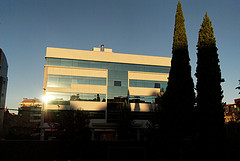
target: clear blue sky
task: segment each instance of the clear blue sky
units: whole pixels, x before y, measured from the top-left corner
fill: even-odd
[[[103,44],[108,48],[112,48],[113,52],[171,57],[172,41],[177,0],[1,0],[0,13],[0,46],[6,54],[9,66],[8,77],[8,85],[6,106],[9,108],[15,108],[19,107],[18,103],[24,98],[40,97],[42,93],[46,46],[53,47],[88,50],[93,46],[97,46],[98,43]],[[235,88],[238,84],[240,77],[240,53],[240,17],[239,13],[240,5],[240,1],[234,0],[181,0],[189,44],[189,51],[191,59],[192,71],[192,75],[196,84],[195,72],[196,68],[196,46],[198,38],[198,32],[206,11],[212,21],[217,42],[218,51],[222,76],[226,80],[222,85],[224,92],[223,102],[232,103],[234,98],[240,97],[237,90]]]

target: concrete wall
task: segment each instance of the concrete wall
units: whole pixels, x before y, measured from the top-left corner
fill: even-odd
[[[168,81],[168,78],[169,74],[163,73],[155,73],[145,72],[129,71],[128,74],[128,79],[144,80],[159,81]]]
[[[78,76],[95,77],[105,77],[106,79],[107,75],[107,70],[105,69],[95,69],[87,68],[71,67],[62,67],[64,66],[58,67],[52,67],[52,66],[48,68],[48,74],[57,75],[61,75]]]
[[[130,103],[131,111],[140,112],[149,112],[153,106],[153,104],[143,103]]]

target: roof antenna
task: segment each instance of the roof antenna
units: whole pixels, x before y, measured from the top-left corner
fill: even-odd
[[[104,51],[104,44],[101,44],[101,51]]]

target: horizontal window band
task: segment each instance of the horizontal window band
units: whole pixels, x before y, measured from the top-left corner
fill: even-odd
[[[53,58],[46,58],[46,65],[59,66],[79,67],[88,68],[110,69],[114,70],[125,71],[141,71],[146,72],[165,73],[169,73],[171,67],[163,66],[146,65],[136,64],[119,63],[107,62],[94,61],[80,60],[67,59]]]
[[[50,87],[63,87],[70,88],[71,86],[71,84],[80,84],[97,85],[106,85],[106,78],[94,77],[90,77],[76,76],[72,76],[54,75],[48,75],[47,86]]]
[[[166,89],[167,85],[167,82],[165,81],[160,81],[144,80],[138,80],[130,79],[129,82],[129,87],[136,87],[151,88],[161,88]]]
[[[159,81],[155,80],[157,81],[149,80],[145,80],[133,79],[129,79],[129,82],[138,82],[151,83],[167,83],[167,81]]]
[[[46,93],[48,100],[48,104],[54,104],[65,105],[69,105],[70,103],[70,101],[87,101],[102,102],[106,102],[106,95],[104,94],[100,94],[82,93],[71,93],[53,92],[48,92]]]
[[[61,75],[57,75],[49,74],[48,77],[51,76],[51,77],[55,77],[68,78],[75,78],[88,79],[105,79],[106,81],[106,78],[104,77],[93,77],[79,76],[75,76]]]

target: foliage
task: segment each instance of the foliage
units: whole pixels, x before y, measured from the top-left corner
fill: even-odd
[[[205,147],[215,147],[211,150],[217,150],[223,149],[222,144],[224,136],[224,114],[223,107],[224,105],[222,101],[223,96],[223,92],[221,87],[221,83],[223,79],[221,77],[221,73],[217,51],[216,42],[214,35],[212,24],[206,12],[201,28],[199,32],[199,36],[197,48],[198,52],[197,53],[197,67],[196,71],[197,83],[196,87],[197,91],[197,109],[199,128],[199,134],[201,145]],[[203,153],[207,155],[207,151],[211,149],[206,149]],[[215,155],[213,152],[211,156]]]
[[[236,106],[240,108],[240,101],[237,101],[236,104]],[[235,88],[239,90],[240,90],[240,80],[239,81],[239,86],[237,87]],[[239,93],[240,95],[240,92]]]
[[[206,13],[202,24],[199,32],[198,42],[197,47],[200,48],[209,47],[213,47],[213,49],[216,45],[216,41],[214,35],[213,26],[212,28],[212,23],[209,18],[207,14],[208,13]]]
[[[220,66],[218,65],[219,61],[217,52],[217,48],[215,44],[215,40],[212,25],[206,12],[199,34],[198,50],[197,57],[198,57],[196,74],[197,80],[197,105],[201,116],[205,115],[209,119],[202,119],[202,121],[208,121],[206,122],[213,121],[211,122],[219,121],[219,124],[223,124],[224,120],[223,119],[223,105],[222,100],[223,96],[223,92],[221,88],[221,84],[222,80],[221,75]]]
[[[125,100],[125,101],[121,107],[120,112],[118,126],[118,130],[117,128],[118,135],[120,140],[126,140],[130,139],[133,125],[133,120],[131,114],[131,107],[130,109],[128,102],[127,104],[127,100]]]
[[[19,115],[16,115],[8,112],[10,111],[6,110],[4,113],[4,123],[3,130],[5,135],[5,139],[8,140],[18,140],[27,139],[31,140],[36,139],[36,136],[31,135],[38,132],[37,130],[38,124],[30,122],[29,121],[24,119]]]
[[[175,26],[174,30],[173,45],[172,47],[173,51],[174,52],[178,50],[184,49],[184,50],[188,48],[188,44],[187,39],[185,26],[184,21],[185,21],[182,9],[181,3],[179,2],[178,1],[177,9],[175,17]]]
[[[57,128],[59,132],[58,134],[59,136],[57,137],[61,140],[74,140],[72,141],[86,140],[90,139],[90,130],[88,126],[89,124],[89,120],[87,114],[80,110],[60,110],[59,113],[57,120],[58,119],[55,129],[56,128]]]
[[[149,119],[150,124],[149,122],[149,128],[151,128],[160,127],[158,126],[162,123],[164,114],[163,115],[164,110],[162,106],[163,100],[163,94],[160,93],[157,97],[155,101],[156,105],[155,107],[150,109],[151,115],[152,116],[150,120]]]
[[[239,81],[239,86],[237,87],[235,88],[239,90],[240,90],[240,80]],[[240,92],[239,93],[240,95]]]
[[[165,111],[163,107],[163,93],[160,93],[157,97],[155,101],[156,105],[156,106],[150,109],[151,118],[147,121],[149,121],[147,125],[148,127],[149,139],[153,140],[154,141],[160,140],[164,137],[165,123],[166,122],[164,122],[166,118],[165,117]]]
[[[163,96],[163,107],[166,112],[166,123],[169,125],[166,125],[167,129],[165,130],[168,132],[168,136],[174,138],[178,138],[178,140],[182,140],[186,136],[190,135],[192,127],[192,116],[194,105],[195,98],[193,81],[191,75],[191,67],[189,63],[190,60],[188,50],[186,31],[184,22],[184,18],[182,10],[181,4],[182,3],[178,2],[176,15],[175,18],[175,25],[173,41],[172,54],[171,69],[169,75],[168,85],[166,91]],[[178,133],[175,132],[178,131]]]
[[[240,133],[240,122],[234,122],[232,121],[227,124],[226,125],[227,138],[233,140],[240,141],[239,135]]]

